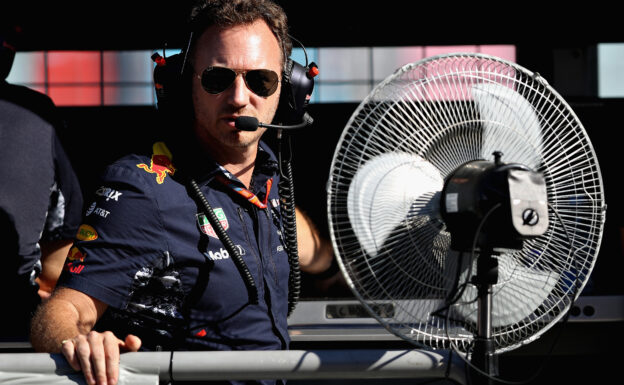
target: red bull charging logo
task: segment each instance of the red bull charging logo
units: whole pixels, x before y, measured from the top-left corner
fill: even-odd
[[[163,142],[158,142],[153,144],[153,153],[151,157],[151,161],[149,166],[144,163],[137,164],[138,167],[150,173],[156,174],[156,180],[158,184],[162,184],[168,173],[172,175],[175,173],[175,169],[171,161],[172,157],[171,153]]]

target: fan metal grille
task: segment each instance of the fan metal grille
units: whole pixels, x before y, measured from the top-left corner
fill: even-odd
[[[515,64],[490,56],[474,54],[454,54],[434,57],[404,66],[376,87],[355,111],[343,132],[333,158],[328,186],[328,210],[331,236],[340,266],[353,292],[371,314],[392,333],[417,345],[443,349],[452,345],[469,352],[476,332],[476,290],[469,284],[460,300],[447,311],[441,312],[458,276],[460,284],[469,280],[467,267],[476,263],[472,255],[462,255],[450,249],[450,236],[439,214],[440,185],[416,197],[402,191],[390,196],[383,195],[384,173],[377,186],[369,186],[355,194],[350,189],[359,170],[388,153],[412,157],[413,175],[403,173],[406,188],[431,176],[418,167],[418,162],[432,166],[443,180],[461,164],[477,159],[490,159],[494,149],[504,152],[503,161],[522,163],[544,174],[547,186],[550,225],[546,234],[524,242],[522,250],[506,251],[499,255],[499,282],[493,287],[493,336],[497,353],[513,349],[536,338],[563,316],[587,281],[599,249],[605,217],[604,195],[600,171],[591,143],[581,123],[566,102],[540,77]],[[368,239],[354,230],[354,221],[362,221],[371,234]],[[384,171],[387,175],[406,165],[390,162]],[[351,202],[365,203],[358,213],[349,212]],[[379,312],[390,303],[395,307],[393,313]],[[382,233],[383,243],[374,237]],[[402,219],[397,222],[395,210]]]

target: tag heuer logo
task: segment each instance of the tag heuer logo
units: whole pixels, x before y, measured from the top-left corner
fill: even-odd
[[[201,213],[197,215],[197,222],[201,232],[205,234],[214,238],[218,238],[218,237],[212,226],[209,222],[205,214]],[[222,208],[216,208],[212,210],[220,222],[224,230],[228,230],[229,224],[225,214]]]

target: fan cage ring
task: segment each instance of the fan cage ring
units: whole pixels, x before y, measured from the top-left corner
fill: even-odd
[[[328,214],[331,237],[339,265],[352,291],[371,315],[392,333],[421,347],[446,348],[453,344],[463,351],[470,351],[475,331],[476,305],[467,298],[461,298],[464,303],[450,307],[449,318],[430,314],[442,308],[458,271],[474,261],[449,249],[450,237],[438,213],[418,208],[417,214],[411,214],[414,197],[405,194],[384,205],[374,198],[352,198],[350,192],[359,171],[390,153],[400,157],[413,157],[415,165],[422,161],[432,165],[443,180],[459,165],[475,159],[488,159],[494,149],[502,149],[505,161],[525,164],[544,175],[549,203],[549,228],[545,235],[525,241],[523,249],[506,252],[499,256],[502,280],[494,287],[494,317],[503,320],[493,328],[496,353],[511,350],[538,337],[563,317],[586,283],[595,263],[605,219],[604,193],[601,174],[593,147],[580,121],[566,102],[544,79],[518,65],[489,55],[461,53],[435,56],[402,67],[374,88],[354,112],[341,135],[332,162],[328,186]],[[388,170],[380,180],[410,179],[402,162],[394,163],[379,160]],[[529,282],[535,279],[544,286],[539,305],[523,301],[523,296],[532,296]],[[514,306],[523,310],[521,319],[505,324],[517,310],[506,308],[503,302],[509,302],[518,301]],[[376,197],[388,194],[383,185],[368,181],[362,185],[375,186]],[[389,318],[379,312],[379,305],[393,304],[394,314]],[[435,189],[426,196],[433,203],[441,191]],[[349,213],[349,204],[355,207],[371,205]],[[415,177],[422,177],[420,169],[415,168]]]

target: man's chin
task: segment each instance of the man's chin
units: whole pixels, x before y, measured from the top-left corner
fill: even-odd
[[[230,146],[240,148],[247,148],[253,146],[257,146],[258,143],[262,135],[259,131],[251,132],[240,131],[234,133],[227,138],[227,142]]]

